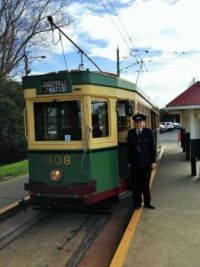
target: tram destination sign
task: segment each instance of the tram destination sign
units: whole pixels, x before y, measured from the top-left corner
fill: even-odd
[[[67,83],[65,79],[61,79],[57,80],[45,80],[41,81],[40,88],[41,90],[41,94],[52,94],[67,93],[71,93],[71,90],[70,85],[68,89]]]

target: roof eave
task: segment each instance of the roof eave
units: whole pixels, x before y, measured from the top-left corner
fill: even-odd
[[[173,106],[167,107],[166,105],[166,110],[183,110],[196,109],[200,109],[200,105],[185,105],[183,106]]]

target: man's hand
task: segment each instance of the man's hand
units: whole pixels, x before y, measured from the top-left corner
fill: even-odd
[[[155,169],[157,164],[156,163],[152,163],[151,166],[152,170]]]

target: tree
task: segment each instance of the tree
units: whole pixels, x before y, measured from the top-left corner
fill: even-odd
[[[47,20],[47,16],[50,15],[55,16],[55,23],[58,25],[63,27],[69,25],[71,21],[66,15],[65,7],[69,4],[70,0],[1,0],[0,1],[0,74],[4,79],[8,74],[14,76],[19,72],[18,67],[27,55],[27,51],[30,53],[38,47],[44,47],[48,45],[47,39],[48,33],[51,29],[49,22]]]
[[[17,161],[25,157],[26,157],[26,142],[24,134],[23,112],[24,104],[22,85],[17,82],[10,80],[3,80],[0,84],[0,115],[1,113],[0,120],[0,163],[6,163],[10,162]]]

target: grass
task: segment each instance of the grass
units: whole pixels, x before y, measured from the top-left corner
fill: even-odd
[[[28,160],[24,160],[22,161],[10,164],[8,164],[0,166],[0,177],[4,177],[9,176],[14,177],[24,175],[28,173]]]

